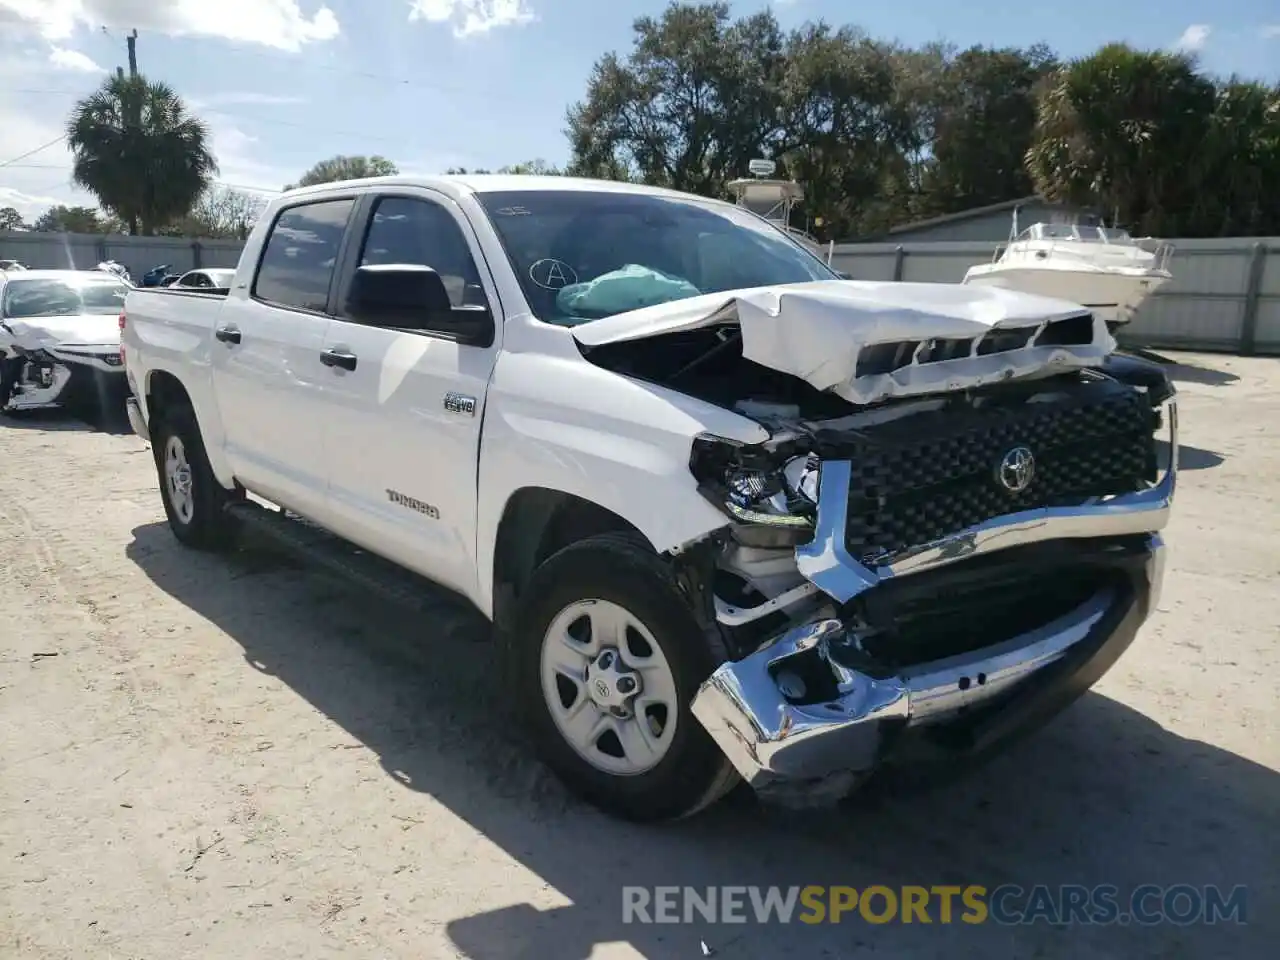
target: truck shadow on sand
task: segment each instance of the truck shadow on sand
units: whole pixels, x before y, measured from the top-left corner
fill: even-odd
[[[98,432],[113,435],[133,434],[125,409],[93,412],[74,411],[53,407],[26,410],[9,411],[0,416],[0,429],[14,429],[37,430],[49,432]]]
[[[126,554],[160,589],[216,625],[242,647],[247,668],[275,676],[378,756],[387,776],[442,803],[572,903],[548,910],[525,904],[452,920],[447,931],[460,952],[473,960],[585,960],[604,944],[626,943],[646,958],[701,958],[703,942],[721,957],[843,957],[870,950],[910,957],[1265,956],[1280,927],[1268,906],[1280,891],[1280,778],[1271,770],[1209,745],[1177,736],[1115,700],[1092,692],[1040,733],[960,783],[925,794],[869,796],[835,811],[802,813],[765,810],[741,795],[691,822],[648,828],[619,824],[572,800],[528,754],[506,723],[491,645],[432,638],[433,628],[365,594],[342,589],[252,543],[225,558],[180,549],[162,523],[138,527]],[[622,886],[839,885],[970,884],[1116,884],[1122,891],[1142,883],[1248,886],[1249,925],[1130,927],[869,925],[854,917],[839,925],[641,925],[622,922]],[[417,866],[411,863],[394,882],[414,885]]]
[[[1166,360],[1165,371],[1171,379],[1176,382],[1200,384],[1210,386],[1229,386],[1239,381],[1240,377],[1234,373],[1176,360]]]
[[[1222,464],[1226,459],[1224,455],[1210,450],[1180,443],[1178,450],[1178,470],[1183,471],[1194,471],[1214,468]],[[1169,444],[1167,440],[1157,440],[1157,454],[1163,470],[1169,458]]]

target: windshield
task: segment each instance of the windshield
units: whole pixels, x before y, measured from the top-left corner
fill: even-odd
[[[0,314],[7,318],[26,318],[90,314],[95,315],[108,315],[120,313],[129,287],[118,280],[100,280],[95,278],[87,280],[41,279],[13,279],[5,284]]]
[[[698,201],[632,193],[548,190],[483,193],[477,195],[500,238],[534,314],[543,321],[568,326],[638,308],[704,294],[744,288],[839,279],[824,264],[773,227],[741,209]]]

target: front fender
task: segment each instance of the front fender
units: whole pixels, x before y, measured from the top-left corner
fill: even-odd
[[[593,366],[579,356],[505,352],[496,365],[487,400],[479,461],[477,527],[477,553],[481,609],[492,610],[494,555],[499,526],[509,499],[521,488],[538,487],[573,495],[607,509],[634,525],[659,552],[677,547],[726,525],[728,518],[700,495],[689,468],[692,439],[704,431],[748,443],[764,442],[769,433],[757,423],[732,412],[670,390],[633,380]]]

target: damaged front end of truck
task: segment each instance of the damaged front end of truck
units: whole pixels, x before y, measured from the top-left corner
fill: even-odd
[[[689,464],[701,494],[723,511],[728,525],[682,553],[686,564],[702,564],[704,615],[725,638],[732,656],[702,685],[691,710],[748,784],[763,795],[796,803],[841,797],[883,767],[950,768],[975,762],[1062,710],[1112,667],[1158,602],[1165,552],[1160,533],[1168,519],[1176,481],[1177,427],[1174,393],[1158,367],[1118,355],[1104,325],[1079,307],[1031,298],[991,298],[920,305],[923,285],[899,284],[890,293],[819,284],[744,294],[718,306],[686,305],[666,324],[652,313],[631,337],[620,322],[612,333],[588,329],[586,351],[592,362],[734,408],[767,428],[770,438],[756,445],[703,434],[694,440]]]

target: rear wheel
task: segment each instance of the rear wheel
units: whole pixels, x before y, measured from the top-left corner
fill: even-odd
[[[645,546],[628,537],[611,534],[590,538],[558,552],[533,574],[514,633],[515,682],[526,725],[542,758],[572,791],[608,813],[633,821],[662,821],[687,816],[711,804],[738,782],[734,770],[689,710],[699,686],[723,659],[698,625],[666,565]]]
[[[168,523],[176,538],[184,544],[195,548],[215,550],[227,547],[234,538],[234,521],[225,511],[226,505],[238,496],[235,492],[222,487],[212,472],[194,416],[188,407],[165,412],[154,429],[152,439],[163,503]]]

